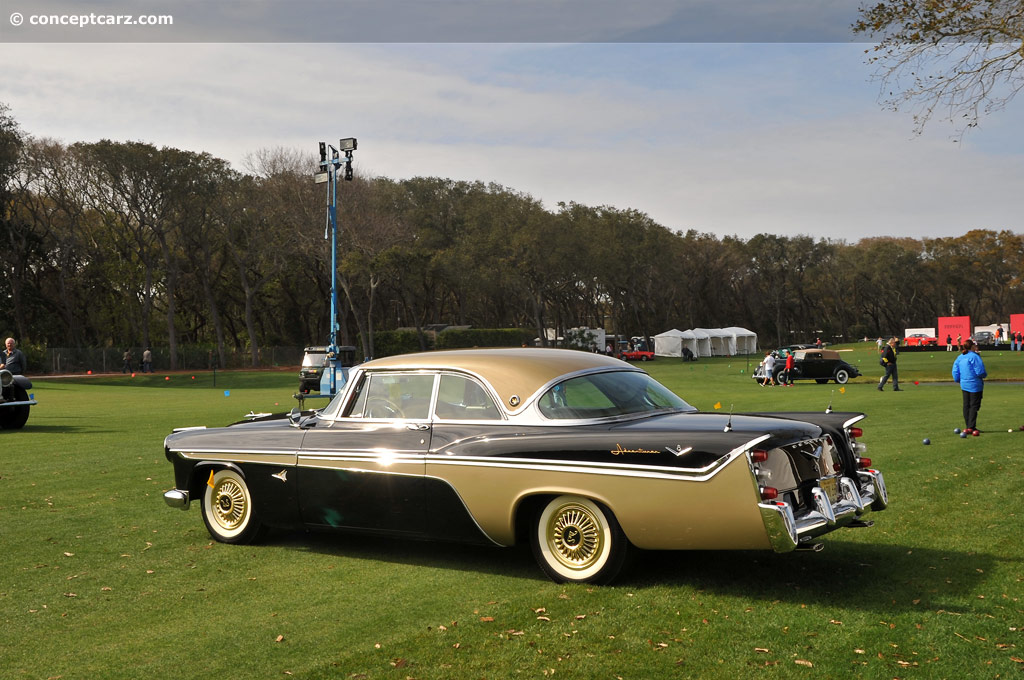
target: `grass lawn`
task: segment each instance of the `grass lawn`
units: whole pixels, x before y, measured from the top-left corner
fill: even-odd
[[[23,431],[0,431],[0,678],[588,678],[1024,678],[1024,431],[1006,432],[1024,425],[1024,384],[1024,353],[983,353],[990,376],[979,418],[982,437],[961,439],[960,391],[948,378],[953,355],[940,351],[900,355],[901,394],[874,389],[881,372],[873,345],[860,344],[845,355],[867,375],[840,387],[802,382],[791,388],[761,388],[752,380],[746,358],[704,360],[690,365],[659,358],[643,367],[702,410],[824,410],[830,400],[834,409],[864,411],[866,453],[885,474],[892,503],[871,529],[851,529],[826,536],[822,553],[692,552],[644,553],[615,587],[563,586],[546,580],[527,549],[493,549],[332,535],[275,533],[259,546],[228,546],[211,541],[195,506],[186,513],[166,507],[161,495],[174,481],[161,442],[174,426],[228,424],[248,412],[291,409],[296,373],[231,373],[159,376],[36,379],[33,391],[38,401]]]

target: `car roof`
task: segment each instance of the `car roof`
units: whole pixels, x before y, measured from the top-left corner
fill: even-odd
[[[563,375],[604,369],[639,370],[618,359],[600,354],[564,349],[536,348],[486,348],[482,349],[449,350],[390,356],[363,363],[360,368],[367,371],[384,370],[430,370],[449,369],[463,371],[480,376],[495,390],[504,404],[513,410],[544,386]],[[514,395],[518,400],[514,405],[511,400]]]

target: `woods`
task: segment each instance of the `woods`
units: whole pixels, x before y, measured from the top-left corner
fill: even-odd
[[[741,325],[756,331],[766,345],[802,341],[817,335],[836,341],[901,332],[904,327],[932,324],[939,315],[969,315],[979,323],[1002,321],[1024,309],[1024,236],[1011,230],[968,230],[960,237],[917,240],[897,236],[846,241],[762,234],[749,238],[668,229],[635,209],[567,203],[548,208],[529,195],[504,186],[431,177],[404,179],[359,176],[341,186],[339,263],[341,340],[373,356],[376,331],[444,324],[526,329],[596,327],[634,335],[652,335],[670,328]],[[255,366],[260,346],[322,343],[327,335],[329,286],[323,186],[312,183],[315,159],[285,148],[251,153],[243,172],[208,154],[133,142],[62,143],[26,135],[5,109],[0,111],[0,235],[7,246],[2,262],[0,330],[36,346],[83,347],[166,346],[173,363],[177,345],[206,345],[224,361],[226,351],[248,352]]]

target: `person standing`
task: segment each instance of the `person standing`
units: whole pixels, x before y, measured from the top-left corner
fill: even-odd
[[[152,354],[151,350],[148,346],[144,351],[142,357],[142,367],[141,369],[143,373],[152,373]]]
[[[774,352],[768,352],[764,362],[764,369],[765,379],[763,385],[767,386],[770,385],[775,386],[774,371],[776,360]]]
[[[957,347],[958,351],[962,349],[963,345],[962,337],[962,333],[958,333],[957,340],[956,339]]]
[[[122,373],[131,373],[132,369],[131,365],[132,359],[132,355],[130,349],[126,349],[123,355],[123,360]]]
[[[952,349],[952,338],[951,334],[947,334],[946,343],[946,351],[951,353]]]
[[[955,361],[952,368],[952,376],[955,382],[959,383],[962,391],[963,413],[965,424],[964,432],[977,437],[981,433],[977,428],[977,415],[983,398],[984,380],[987,374],[984,364],[976,349],[976,343],[969,338],[965,343],[960,355]]]
[[[784,370],[784,380],[782,381],[787,387],[792,385],[791,372],[794,366],[794,359],[793,352],[791,351],[787,353]]]
[[[881,365],[885,368],[885,375],[881,378],[877,390],[883,391],[884,384],[892,377],[893,391],[901,391],[898,382],[897,357],[895,347],[897,342],[895,336],[888,341],[880,360]]]
[[[1018,331],[1016,335],[1017,341],[1017,345],[1018,351],[1024,350],[1024,332]]]
[[[16,375],[23,375],[25,369],[26,363],[24,355],[21,350],[17,349],[15,340],[12,338],[7,338],[5,342],[5,349],[0,352],[0,369],[5,369]]]

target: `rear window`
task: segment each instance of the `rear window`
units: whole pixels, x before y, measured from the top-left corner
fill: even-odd
[[[548,390],[539,400],[539,409],[544,416],[551,419],[588,419],[677,410],[693,411],[697,410],[645,373],[630,371],[617,371],[576,377],[557,384]]]

